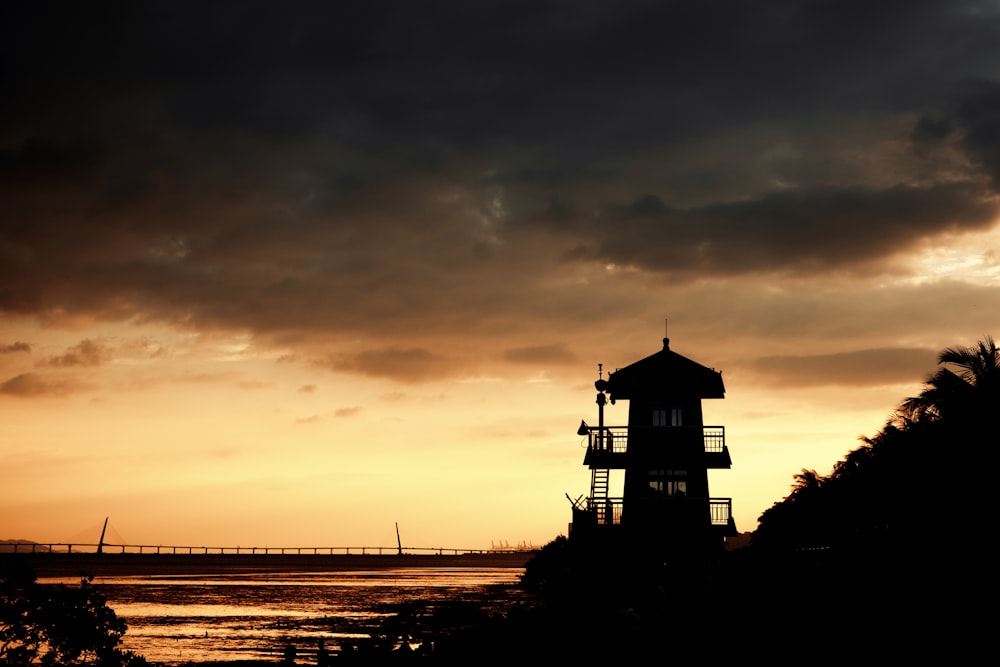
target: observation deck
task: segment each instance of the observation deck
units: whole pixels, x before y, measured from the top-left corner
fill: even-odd
[[[700,438],[703,443],[706,467],[710,469],[730,469],[732,464],[729,452],[725,442],[725,426],[665,426],[644,427],[631,427],[631,432],[636,433],[655,429],[663,446],[668,448],[673,443],[687,442]],[[588,443],[584,464],[592,468],[626,469],[628,460],[630,426],[615,426],[595,427],[585,426]]]

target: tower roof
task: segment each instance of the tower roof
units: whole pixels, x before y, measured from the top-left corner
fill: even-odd
[[[659,398],[724,398],[725,389],[720,372],[702,365],[670,350],[668,338],[664,338],[662,350],[609,374],[605,387],[612,400],[630,400],[636,396]]]

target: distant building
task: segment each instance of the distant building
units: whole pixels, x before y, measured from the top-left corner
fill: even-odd
[[[696,557],[721,551],[725,536],[737,536],[729,498],[712,498],[709,493],[708,469],[730,469],[731,463],[723,426],[704,426],[701,399],[724,399],[725,388],[720,373],[671,351],[666,337],[661,351],[596,380],[599,425],[581,424],[578,434],[589,437],[584,463],[591,471],[590,495],[573,501],[570,542],[627,549],[643,555],[659,557]],[[605,405],[628,400],[628,426],[605,425]],[[621,495],[613,495],[610,487],[613,470],[625,471]]]

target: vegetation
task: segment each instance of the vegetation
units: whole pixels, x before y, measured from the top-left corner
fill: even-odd
[[[993,412],[1000,404],[1000,351],[989,336],[972,347],[951,347],[939,353],[940,368],[926,380],[925,388],[918,396],[905,399],[877,435],[862,438],[862,445],[845,456],[826,477],[807,469],[796,475],[792,493],[762,514],[753,542],[755,549],[772,554],[807,549],[830,549],[844,551],[879,548],[941,559],[974,551],[972,520],[984,506],[986,483],[981,474],[989,448],[997,439],[998,428]]]
[[[144,658],[117,648],[127,627],[107,605],[105,599],[92,585],[92,577],[82,577],[79,586],[71,587],[63,585],[47,586],[38,583],[34,571],[17,559],[4,560],[0,576],[0,664],[13,666],[93,664],[110,667],[146,665]]]

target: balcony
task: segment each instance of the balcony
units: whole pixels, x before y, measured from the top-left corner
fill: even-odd
[[[585,516],[591,525],[616,525],[621,523],[624,504],[624,499],[620,497],[611,497],[607,498],[588,498],[574,508],[580,514],[581,518]],[[735,525],[732,517],[731,504],[731,498],[707,498],[710,524],[715,529],[723,529],[727,533],[735,534]],[[674,506],[695,509],[697,504],[704,503],[704,499],[700,500],[689,498],[680,500],[682,504]],[[699,514],[703,510],[697,510]]]
[[[731,498],[709,498],[709,505],[712,526],[727,526],[732,521],[731,506]]]
[[[587,433],[588,443],[584,464],[592,468],[623,469],[626,463],[626,453],[628,441],[628,434],[627,427],[588,427]]]
[[[618,426],[592,427],[587,426],[588,446],[588,450],[611,453],[625,453],[627,449],[628,437],[628,426]]]
[[[624,505],[623,498],[619,498],[594,499],[588,498],[585,505],[585,511],[591,514],[595,523],[599,525],[615,525],[621,523],[622,512]]]
[[[588,446],[584,464],[594,468],[625,468],[625,455],[628,449],[628,440],[629,426],[615,426],[595,427],[585,426],[588,439]],[[664,439],[669,438],[671,433],[676,434],[688,433],[701,430],[704,447],[706,467],[716,469],[731,467],[731,459],[725,441],[725,426],[670,426],[668,427],[636,427],[640,428],[653,428],[664,431]]]
[[[732,516],[730,498],[714,498],[709,500],[710,506],[711,525],[713,530],[722,535],[728,537],[734,537],[739,534]]]

